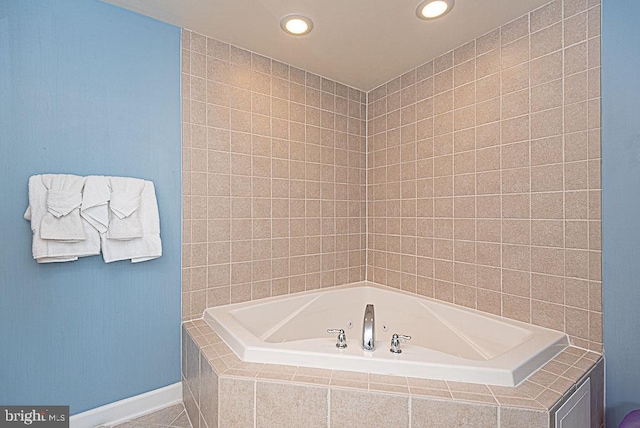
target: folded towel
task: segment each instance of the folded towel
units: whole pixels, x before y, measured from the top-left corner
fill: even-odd
[[[79,207],[82,202],[82,194],[76,190],[68,191],[61,191],[49,190],[47,193],[47,209],[54,217],[59,218],[67,215]]]
[[[74,261],[81,257],[100,254],[100,236],[98,231],[80,217],[78,199],[84,184],[84,177],[69,175],[60,175],[48,174],[31,176],[29,180],[29,206],[25,214],[25,218],[31,221],[31,227],[33,236],[32,247],[33,257],[40,263],[44,263]],[[49,235],[52,239],[42,238]]]
[[[110,239],[125,240],[129,240],[142,237],[143,233],[142,228],[142,222],[140,217],[141,199],[141,195],[145,187],[145,181],[140,179],[117,177],[109,177],[111,192],[109,206],[110,218],[109,227],[106,233],[106,237]]]
[[[107,231],[101,234],[103,258],[106,263],[130,259],[134,263],[153,259],[162,256],[162,246],[160,236],[160,226],[158,209],[154,186],[152,182],[133,178],[109,177],[108,179],[112,190],[109,205],[109,226]]]
[[[85,220],[90,224],[100,233],[106,233],[109,223],[108,204],[111,191],[107,177],[101,176],[88,176],[85,181],[85,185],[82,197],[81,216]]]
[[[80,207],[82,200],[82,190],[84,186],[84,177],[80,177],[72,175],[53,175],[49,174],[42,176],[42,181],[47,190],[46,195],[46,212],[43,217],[40,227],[40,235],[41,239],[55,240],[67,242],[73,242],[85,240],[86,238],[80,215]]]
[[[111,194],[110,208],[115,215],[121,220],[134,214],[140,207],[140,194],[138,193],[119,192],[113,191]]]

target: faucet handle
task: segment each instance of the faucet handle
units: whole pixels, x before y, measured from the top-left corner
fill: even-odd
[[[343,349],[347,347],[346,338],[345,332],[344,329],[329,329],[328,328],[327,333],[338,333],[337,342],[335,346],[340,349]]]
[[[407,341],[411,339],[411,336],[400,334],[395,333],[392,335],[390,352],[398,354],[402,352],[400,348],[400,343],[404,341]]]

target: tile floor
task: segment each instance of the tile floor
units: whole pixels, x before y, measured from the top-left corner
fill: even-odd
[[[113,428],[141,428],[145,427],[154,428],[191,428],[183,403],[180,403],[160,410],[112,427]]]

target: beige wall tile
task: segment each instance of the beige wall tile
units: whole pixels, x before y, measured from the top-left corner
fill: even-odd
[[[501,41],[502,45],[508,44],[529,34],[529,17],[527,14],[504,25],[500,29]]]
[[[564,277],[545,275],[534,273],[532,275],[532,298],[538,300],[562,305],[564,302]]]
[[[543,165],[563,162],[563,138],[559,136],[532,141],[531,144],[531,165]]]
[[[564,307],[559,304],[555,304],[533,300],[532,303],[532,323],[540,326],[557,330],[563,331],[565,327],[564,320]]]
[[[497,147],[493,147],[476,151],[476,171],[480,172],[483,171],[492,171],[500,169],[501,151],[499,146],[495,146]]]
[[[506,119],[514,117],[521,116],[529,112],[529,90],[521,90],[523,91],[514,92],[510,94],[503,96],[502,103],[502,118]]]
[[[588,38],[599,36],[601,33],[601,10],[600,1],[594,1],[595,3],[592,8],[588,10]]]
[[[564,233],[563,222],[560,220],[532,220],[531,225],[531,230],[532,238],[531,243],[538,246],[559,247],[563,247],[564,243]]]
[[[563,216],[563,192],[552,192],[550,193],[535,193],[531,195],[531,216],[535,219],[561,219]]]
[[[586,41],[569,47],[564,50],[564,71],[566,75],[569,75],[586,70],[588,66],[587,62],[588,58],[588,47]]]
[[[407,396],[401,396],[360,392],[332,388],[330,392],[331,397],[330,410],[330,423],[332,427],[344,427],[364,425],[374,426],[382,421],[393,421],[394,425],[402,427],[409,427],[409,405]]]
[[[532,112],[536,112],[562,106],[563,100],[563,83],[562,79],[557,79],[531,88],[531,108]]]
[[[476,76],[479,80],[481,78],[497,72],[500,70],[500,49],[495,49],[476,57]]]
[[[500,428],[530,428],[545,427],[548,425],[549,417],[548,413],[544,411],[536,411],[527,409],[503,407],[500,407],[499,412]]]
[[[542,111],[531,115],[531,138],[534,139],[553,136],[562,134],[563,128],[562,109],[558,108]]]
[[[531,173],[530,168],[519,168],[515,169],[507,169],[502,171],[502,193],[527,193],[531,190],[530,181]]]
[[[565,0],[564,5],[564,17],[567,18],[585,10],[587,6],[586,2],[583,0]]]
[[[256,426],[265,427],[294,427],[302,425],[311,427],[320,426],[327,426],[328,388],[323,388],[264,382],[256,382]]]
[[[531,310],[530,299],[503,294],[502,297],[502,316],[503,316],[525,322],[531,322]]]
[[[566,324],[566,331],[569,335],[584,339],[588,339],[589,313],[584,310],[576,309],[569,307],[565,308]]]
[[[492,123],[482,126],[478,126],[476,130],[476,147],[479,148],[494,146],[500,144],[500,123]]]
[[[461,54],[461,62],[457,63],[454,69],[454,86],[457,87],[464,85],[475,80],[475,58],[469,58],[469,53],[473,51],[469,48],[465,47],[463,48],[468,51]],[[466,62],[463,61],[464,58]]]
[[[501,315],[501,304],[500,293],[481,289],[477,289],[477,309],[481,311],[486,312],[497,315]]]
[[[501,272],[500,268],[496,267],[482,266],[477,266],[477,276],[478,286],[483,289],[494,291],[501,291]]]
[[[475,84],[470,84],[464,87],[460,88],[462,93],[462,88],[470,87],[471,88],[475,88],[475,101],[479,102],[487,100],[495,97],[500,94],[500,73],[494,73],[476,81]],[[465,90],[465,95],[471,90],[469,89]]]
[[[539,247],[531,247],[531,268],[533,272],[555,275],[564,275],[564,262],[563,251],[562,249]]]
[[[481,55],[481,54],[494,49],[498,48],[500,44],[500,29],[496,29],[479,37],[476,41],[476,51],[477,55]]]
[[[502,143],[507,144],[527,140],[529,139],[531,134],[529,130],[530,116],[526,115],[515,118],[505,120],[501,122],[502,128]]]
[[[593,39],[589,39],[587,43],[587,50],[588,54],[587,59],[587,66],[590,68],[596,67],[600,67],[601,64],[600,59],[600,37],[594,37]]]
[[[531,290],[530,277],[531,276],[530,272],[504,269],[502,271],[502,290],[506,293],[523,297],[530,297]]]
[[[521,195],[506,195],[502,196],[502,216],[506,218],[530,218],[531,207],[530,202],[532,197],[526,193]]]
[[[531,72],[531,85],[534,86],[561,78],[562,78],[563,68],[563,57],[562,52],[555,52],[548,55],[532,60],[530,64]]]
[[[519,90],[526,89],[529,85],[529,79],[530,75],[529,68],[529,63],[527,62],[502,71],[501,75],[502,79],[501,87],[504,94]],[[494,97],[498,95],[493,92]],[[489,97],[488,93],[485,97]]]
[[[507,69],[509,68],[525,62],[529,60],[529,37],[524,37],[505,45],[503,45],[501,51],[501,61],[502,69]]]
[[[433,60],[434,73],[439,73],[445,70],[450,69],[453,65],[453,51],[450,51]]]
[[[502,223],[502,242],[506,243],[527,245],[531,243],[531,235],[533,231],[535,237],[535,232],[532,228],[531,222],[528,220],[509,220],[505,219]]]
[[[536,248],[523,245],[510,245],[504,244],[502,247],[502,266],[505,268],[521,270],[531,270],[531,256],[532,248]]]
[[[497,426],[497,407],[485,405],[448,401],[424,400],[419,398],[413,397],[411,402],[412,420],[412,426],[419,427],[449,427],[458,425],[462,420],[473,421],[473,426],[480,428],[484,427],[488,428]]]
[[[254,382],[250,381],[228,378],[220,378],[220,393],[219,397],[220,401],[220,417],[219,421],[221,426],[252,426],[254,422]]]
[[[562,191],[564,186],[564,176],[563,174],[564,170],[562,164],[556,164],[552,165],[548,165],[531,168],[531,192],[557,191]]]
[[[218,422],[219,397],[218,384],[218,377],[216,373],[210,366],[207,358],[200,352],[200,383],[199,406],[200,412],[208,426],[216,426]]]
[[[571,134],[565,134],[565,146],[564,150],[565,154],[565,160],[569,162],[569,161],[573,161],[584,160],[588,158],[588,150],[589,146],[588,139],[588,132],[578,132]]]
[[[556,0],[545,5],[540,8],[533,11],[530,16],[530,23],[531,31],[535,32],[552,25],[562,20],[562,0]]]
[[[562,32],[563,26],[560,22],[537,32],[531,34],[531,58],[534,59],[556,51],[562,48]]]

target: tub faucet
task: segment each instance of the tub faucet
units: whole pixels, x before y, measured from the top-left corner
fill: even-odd
[[[364,350],[369,351],[373,351],[375,344],[375,325],[374,304],[367,304],[365,309],[363,323],[362,346]]]

